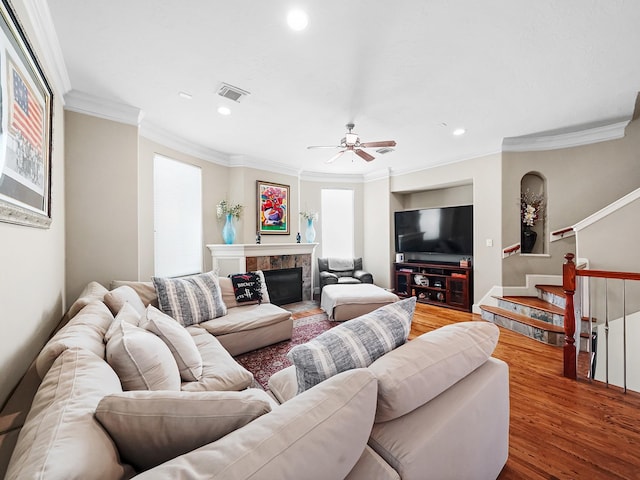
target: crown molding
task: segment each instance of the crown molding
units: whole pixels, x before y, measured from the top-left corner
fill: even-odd
[[[387,167],[365,174],[364,177],[364,183],[372,182],[384,179],[389,179],[391,175],[391,168]]]
[[[417,173],[418,173],[463,162],[475,160],[492,156],[493,155],[499,155],[503,152],[500,150],[496,151],[467,155],[427,166],[423,167],[391,168],[390,176],[395,177]]]
[[[148,122],[142,122],[139,131],[139,135],[154,142],[184,154],[188,155],[223,166],[229,167],[230,163],[229,156],[223,153],[194,143],[186,140],[168,131]]]
[[[289,175],[295,177],[300,177],[301,171],[288,165],[270,161],[257,159],[243,155],[231,155],[229,166],[239,168],[252,168],[260,170],[277,172],[278,174]]]
[[[549,132],[531,135],[516,137],[508,137],[503,139],[502,148],[502,152],[522,152],[552,150],[588,145],[605,141],[618,139],[624,137],[626,127],[629,123],[631,119],[617,119],[613,123],[602,125],[588,127],[578,131],[565,131]]]
[[[610,204],[581,221],[572,226],[575,233],[584,229],[618,210],[623,207],[639,199],[640,199],[640,187]]]
[[[358,183],[364,183],[364,176],[360,174],[345,174],[320,172],[304,171],[300,173],[300,180],[309,182],[336,183],[351,183],[349,184]]]
[[[48,2],[36,0],[24,0],[23,4],[30,22],[33,26],[33,34],[38,44],[40,53],[45,64],[49,67],[47,70],[53,77],[53,87],[60,92],[62,96],[71,90],[71,84],[58,37],[52,20]]]
[[[65,95],[65,109],[71,111],[131,125],[139,126],[143,116],[143,112],[139,108],[105,99],[89,94],[75,90],[72,90]]]

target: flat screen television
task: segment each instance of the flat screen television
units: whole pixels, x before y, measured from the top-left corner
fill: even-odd
[[[464,256],[473,256],[473,205],[460,206],[403,211],[395,212],[395,245],[397,253],[427,253],[450,254]]]

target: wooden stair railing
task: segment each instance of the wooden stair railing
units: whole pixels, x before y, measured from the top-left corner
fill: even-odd
[[[565,377],[577,379],[577,371],[575,337],[576,319],[575,320],[574,297],[576,286],[576,276],[599,278],[640,281],[640,273],[594,270],[577,268],[574,262],[575,255],[568,252],[565,256],[565,261],[563,265],[563,288],[566,299],[564,319],[564,329],[565,335],[564,352],[564,365],[563,372]]]
[[[521,247],[520,243],[518,243],[504,249],[502,254],[504,259],[505,258],[517,252],[521,249]]]

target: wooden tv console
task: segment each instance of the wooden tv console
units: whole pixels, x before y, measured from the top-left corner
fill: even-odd
[[[472,291],[472,267],[466,267],[443,264],[403,262],[394,264],[395,293],[402,298],[417,296],[417,302],[446,307],[470,312],[472,305],[471,299]]]

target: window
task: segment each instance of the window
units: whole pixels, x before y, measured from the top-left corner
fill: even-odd
[[[354,254],[354,194],[353,190],[345,189],[322,189],[321,194],[321,213],[320,217],[322,236],[322,253],[323,257],[353,258]]]
[[[154,272],[156,276],[179,276],[202,272],[202,251],[202,193],[201,168],[173,160],[156,154],[154,158]]]

